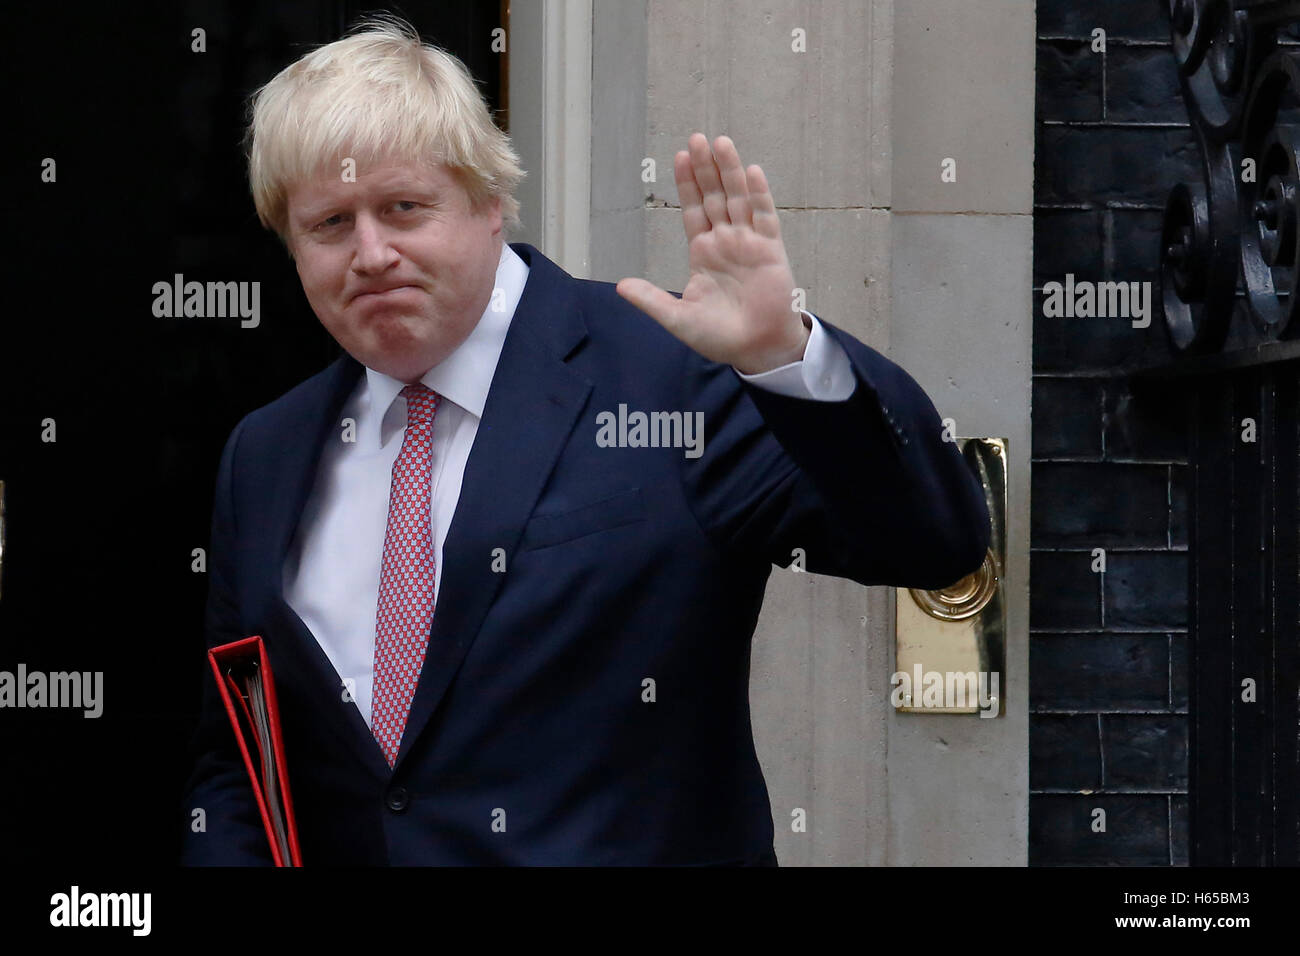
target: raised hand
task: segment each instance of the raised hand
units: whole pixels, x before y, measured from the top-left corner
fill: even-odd
[[[794,280],[781,236],[775,204],[760,166],[743,167],[734,143],[728,136],[718,136],[711,152],[705,135],[696,132],[688,139],[688,149],[675,154],[674,169],[688,244],[690,277],[680,300],[647,280],[631,277],[618,281],[617,293],[662,324],[671,333],[706,358],[731,365],[751,375],[802,359],[809,332],[800,313],[793,310]]]

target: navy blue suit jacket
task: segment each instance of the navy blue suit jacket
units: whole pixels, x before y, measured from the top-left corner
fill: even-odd
[[[744,383],[730,367],[700,357],[616,294],[613,284],[574,279],[528,244],[511,244],[531,268],[497,366],[444,547],[442,585],[424,663],[395,768],[390,768],[319,644],[282,597],[281,568],[313,482],[324,442],[338,440],[340,409],[364,369],[348,355],[237,424],[224,450],[217,480],[209,555],[208,646],[259,633],[266,641],[277,685],[304,864],[774,864],[772,809],[753,743],[748,696],[751,640],[770,571],[802,548],[808,570],[877,585],[944,587],[980,565],[991,534],[983,494],[922,389],[895,363],[823,320],[850,357],[857,386],[848,401],[825,403],[779,396]],[[266,839],[210,673],[204,670],[204,698],[184,810],[205,809],[206,831],[185,830],[184,860],[189,863],[266,864]],[[600,447],[597,414],[630,410],[704,412],[704,454],[687,459],[682,448]],[[506,571],[493,570],[494,549],[505,551]]]

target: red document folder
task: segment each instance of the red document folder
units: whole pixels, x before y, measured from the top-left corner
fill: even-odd
[[[302,866],[288,777],[279,712],[272,673],[264,643],[259,635],[210,649],[208,657],[250,779],[276,866]]]

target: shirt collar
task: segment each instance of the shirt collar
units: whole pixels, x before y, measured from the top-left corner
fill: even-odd
[[[503,241],[491,300],[469,336],[445,359],[422,376],[421,382],[439,394],[443,401],[451,401],[477,418],[482,416],[490,386],[509,327],[529,273],[529,266]],[[361,439],[373,450],[380,450],[405,424],[405,403],[395,401],[406,383],[366,366],[358,422]]]

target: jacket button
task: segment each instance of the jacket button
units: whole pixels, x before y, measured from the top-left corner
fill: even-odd
[[[400,812],[405,810],[409,803],[409,794],[406,788],[398,786],[390,789],[386,795],[385,800],[387,807],[394,812]]]

